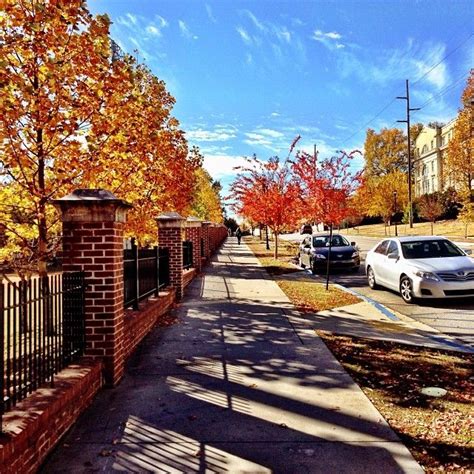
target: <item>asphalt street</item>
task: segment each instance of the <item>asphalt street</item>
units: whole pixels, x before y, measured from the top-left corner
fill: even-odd
[[[355,241],[361,253],[362,264],[358,273],[335,272],[331,274],[331,281],[340,284],[369,298],[401,314],[412,318],[448,335],[452,336],[474,347],[474,298],[435,300],[425,300],[409,305],[403,302],[399,294],[390,290],[381,289],[371,290],[367,283],[364,264],[367,251],[374,247],[381,239],[377,238],[353,235],[345,235],[351,242]],[[283,239],[298,242],[302,240],[300,234],[287,234],[280,237]],[[456,242],[463,249],[474,249],[474,244],[468,243]]]

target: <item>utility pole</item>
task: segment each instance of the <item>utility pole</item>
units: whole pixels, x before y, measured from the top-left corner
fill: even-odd
[[[418,108],[410,108],[409,85],[409,81],[407,78],[406,83],[406,96],[397,96],[397,100],[398,99],[406,100],[406,120],[397,120],[397,122],[403,123],[407,123],[407,131],[408,153],[408,190],[409,212],[409,227],[413,229],[413,213],[412,190],[412,169],[411,150],[410,127],[410,112],[412,111],[421,110]]]

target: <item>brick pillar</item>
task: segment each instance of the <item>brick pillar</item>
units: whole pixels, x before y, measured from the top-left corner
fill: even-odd
[[[176,289],[176,295],[178,300],[182,298],[183,294],[183,247],[185,219],[176,212],[171,212],[160,215],[157,219],[158,229],[158,242],[160,247],[165,247],[169,249],[170,275],[170,285]]]
[[[123,265],[123,233],[126,220],[126,210],[131,206],[108,191],[99,189],[79,189],[67,196],[52,202],[62,212],[63,238],[63,271],[84,271],[86,284],[85,303],[86,348],[85,355],[104,360],[104,380],[108,386],[115,386],[122,377],[124,369],[124,344]]]
[[[186,239],[191,241],[193,245],[193,265],[197,272],[201,272],[202,263],[201,260],[201,248],[202,226],[202,222],[198,218],[192,217],[188,217],[186,224]]]
[[[203,254],[207,261],[209,259],[211,254],[210,247],[210,240],[209,229],[212,223],[208,221],[204,221],[202,224],[202,236],[204,244],[204,250]]]

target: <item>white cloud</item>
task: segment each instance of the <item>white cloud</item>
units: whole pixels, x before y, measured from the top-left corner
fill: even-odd
[[[182,36],[188,39],[194,39],[194,40],[198,39],[198,36],[194,35],[190,30],[186,23],[182,20],[179,20],[178,22],[180,31]]]
[[[209,20],[214,23],[217,23],[217,21],[214,15],[213,14],[211,7],[209,4],[205,4],[206,11],[208,16]]]
[[[189,140],[193,140],[197,142],[215,142],[226,141],[236,137],[236,132],[234,128],[227,126],[216,126],[214,130],[197,129],[186,132]]]
[[[354,75],[364,82],[371,82],[383,85],[390,81],[401,81],[408,77],[419,78],[424,76],[417,86],[419,90],[433,87],[438,90],[446,86],[449,81],[449,74],[446,64],[441,62],[445,54],[446,46],[440,43],[436,44],[430,43],[421,44],[408,41],[407,46],[398,49],[384,50],[369,55],[357,49],[357,55],[352,51],[343,52],[339,57],[339,69],[344,77]],[[433,65],[438,63],[440,64],[433,69]]]
[[[245,158],[240,156],[227,155],[223,154],[217,154],[213,155],[205,155],[203,166],[209,173],[213,179],[234,178],[239,171],[234,169],[235,167],[242,166],[247,166],[248,164]]]
[[[168,26],[169,24],[166,19],[159,15],[156,15],[155,18],[155,22],[157,22],[160,28],[163,28]]]
[[[341,34],[335,31],[329,32],[324,32],[320,30],[315,30],[311,37],[312,39],[321,43],[326,47],[331,50],[344,48],[345,46],[344,44],[338,41],[342,38]]]
[[[146,28],[147,33],[148,33],[155,36],[161,36],[161,31],[156,27],[152,25],[148,25]]]
[[[291,43],[291,32],[284,26],[282,27],[275,27],[275,33],[277,37],[280,41],[288,43],[288,44]]]
[[[275,138],[280,138],[284,136],[284,134],[278,131],[271,129],[264,128],[260,128],[259,130],[258,128],[258,132],[264,135],[269,136]]]
[[[251,45],[252,44],[252,40],[250,36],[245,29],[239,26],[239,27],[236,28],[236,30],[239,34],[241,38],[247,45]]]
[[[127,17],[133,25],[137,25],[138,21],[136,16],[130,13],[127,13],[126,15]]]
[[[267,30],[267,29],[263,23],[259,21],[255,15],[250,11],[248,10],[244,10],[244,12],[250,19],[257,29],[263,32]]]

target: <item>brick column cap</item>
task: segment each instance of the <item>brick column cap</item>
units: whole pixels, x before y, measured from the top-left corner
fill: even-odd
[[[198,228],[202,226],[202,220],[196,217],[192,216],[191,216],[186,219],[186,226],[189,228]]]
[[[211,226],[212,224],[212,222],[208,221],[203,221],[202,224],[202,226]]]
[[[157,223],[159,228],[184,228],[186,219],[176,212],[168,212],[162,214],[156,218]]]
[[[125,210],[129,209],[133,207],[130,203],[118,198],[112,192],[102,189],[78,189],[67,195],[58,199],[50,200],[51,203],[62,212],[63,217],[63,221],[108,221],[112,220],[121,222],[125,222]]]

